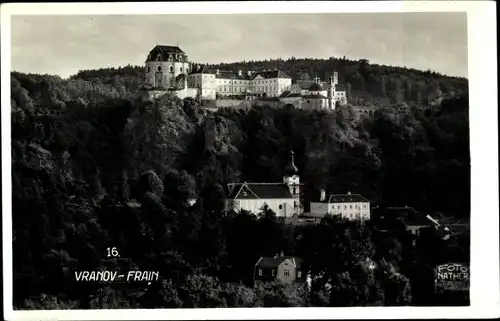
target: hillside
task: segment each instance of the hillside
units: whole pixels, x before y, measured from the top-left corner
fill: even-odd
[[[290,145],[294,150],[302,182],[306,183],[305,202],[316,199],[322,186],[330,193],[349,191],[362,194],[377,204],[406,205],[440,216],[467,218],[470,213],[470,173],[468,107],[467,97],[445,100],[441,108],[428,113],[415,110],[407,114],[397,114],[386,108],[379,109],[373,117],[354,122],[341,111],[332,113],[260,106],[250,110],[221,109],[214,113],[216,128],[215,144],[205,150],[203,123],[205,112],[192,100],[166,96],[155,103],[142,101],[139,97],[138,67],[129,67],[123,76],[117,69],[84,71],[66,81],[56,76],[15,73],[11,74],[14,302],[17,308],[44,308],[191,307],[415,305],[449,304],[430,290],[429,267],[442,262],[468,262],[468,239],[454,239],[446,243],[433,234],[422,236],[421,246],[414,251],[404,229],[393,235],[381,237],[374,226],[326,218],[316,226],[292,227],[264,210],[260,215],[223,215],[222,209],[226,183],[238,181],[281,181],[286,153]],[[315,290],[310,297],[296,289],[274,283],[258,289],[252,287],[253,267],[260,256],[273,256],[280,251],[302,257],[314,273],[322,276],[317,285],[334,284],[333,291]],[[123,289],[97,284],[75,283],[71,276],[73,270],[104,268],[131,269],[134,265],[146,270],[159,269],[163,281],[148,289],[131,287]],[[358,263],[369,257],[381,267],[375,273],[365,271]],[[107,247],[118,247],[121,259],[106,257]],[[199,200],[193,208],[187,204],[190,198]],[[103,301],[96,298],[100,290],[104,290]]]

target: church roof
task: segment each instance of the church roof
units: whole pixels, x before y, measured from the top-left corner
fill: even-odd
[[[291,199],[293,198],[290,192],[288,185],[284,183],[236,183],[234,184],[230,184],[229,189],[229,193],[228,198],[235,199]]]
[[[335,87],[335,91],[346,91],[345,87],[344,86],[340,84],[336,84]]]

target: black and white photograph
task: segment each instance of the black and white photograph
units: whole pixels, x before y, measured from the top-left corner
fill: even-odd
[[[338,309],[311,314],[314,308],[352,308],[396,307],[449,309],[450,315],[463,316],[470,312],[453,313],[455,307],[472,309],[478,297],[489,296],[482,304],[498,304],[498,293],[491,296],[481,288],[491,282],[490,291],[498,291],[498,207],[496,61],[487,62],[491,75],[470,80],[479,60],[496,59],[496,42],[487,50],[470,49],[478,38],[469,12],[438,1],[446,10],[432,10],[432,2],[421,10],[406,11],[392,1],[351,2],[345,11],[331,2],[272,2],[274,11],[265,2],[217,3],[190,3],[157,4],[159,9],[119,6],[113,13],[111,4],[67,4],[56,13],[57,5],[32,4],[2,5],[2,164],[4,268],[9,264],[9,276],[4,275],[4,292],[8,291],[9,320],[19,312],[43,313],[79,310],[73,317],[90,320],[86,312],[109,311],[91,318],[114,320],[121,309],[120,318],[141,318],[134,311],[199,311],[197,318],[221,318],[225,308],[244,308],[232,318],[248,317],[259,308],[304,308],[294,316],[339,318]],[[155,317],[184,319],[180,314],[164,312]],[[44,314],[54,320],[71,319],[61,314]],[[368,12],[368,2],[379,9]]]

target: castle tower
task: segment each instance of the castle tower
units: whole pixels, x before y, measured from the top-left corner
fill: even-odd
[[[333,75],[330,79],[330,81],[328,93],[328,106],[330,110],[334,110],[335,108],[334,95],[335,89],[334,78]]]
[[[290,189],[290,192],[294,200],[294,208],[295,212],[300,214],[300,178],[298,174],[298,169],[294,163],[294,153],[291,149],[288,154],[288,163],[285,169],[285,174],[283,178],[284,183],[288,185]]]
[[[150,86],[157,87],[162,86],[166,88],[176,87],[176,77],[184,73],[186,76],[189,69],[189,62],[186,54],[177,46],[156,45],[148,54],[145,64],[145,80]]]

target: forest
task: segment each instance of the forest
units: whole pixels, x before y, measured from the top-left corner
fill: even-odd
[[[469,238],[460,235],[444,241],[432,228],[420,233],[415,246],[402,221],[391,233],[380,232],[374,222],[350,222],[327,216],[316,225],[289,225],[264,208],[261,213],[223,213],[223,203],[227,183],[244,181],[265,182],[281,181],[288,148],[293,148],[302,181],[305,185],[304,204],[317,198],[322,187],[329,193],[359,193],[371,200],[373,206],[410,206],[439,218],[466,219],[470,216],[470,165],[467,81],[435,74],[352,62],[354,72],[339,71],[345,75],[360,74],[365,87],[352,79],[352,91],[365,92],[365,97],[388,98],[369,79],[383,75],[388,80],[399,78],[398,73],[410,79],[406,88],[433,88],[449,95],[440,106],[426,111],[414,109],[402,114],[382,105],[372,117],[356,119],[350,106],[333,112],[274,108],[262,104],[248,110],[221,109],[211,114],[215,120],[215,143],[211,146],[205,146],[204,118],[207,114],[195,100],[164,96],[155,102],[141,100],[142,68],[133,66],[82,71],[66,80],[56,76],[11,72],[13,258],[14,308],[19,309],[166,308],[333,306],[468,305],[468,294],[434,293],[433,268],[443,262],[469,262]],[[260,256],[273,256],[281,252],[303,258],[314,279],[311,292],[299,286],[274,283],[253,286],[253,268]],[[101,269],[137,270],[159,270],[162,280],[150,284],[104,284],[75,281],[74,271]],[[120,258],[108,258],[106,248],[118,248]],[[366,268],[366,260],[375,261],[377,268],[372,270]],[[308,65],[314,70],[319,63],[311,60]],[[266,68],[266,61],[255,64]]]

